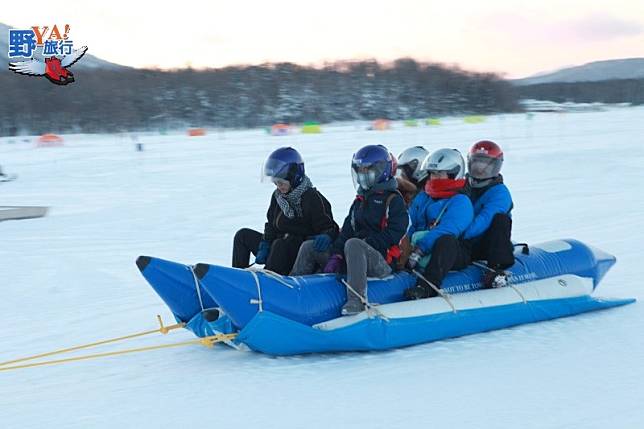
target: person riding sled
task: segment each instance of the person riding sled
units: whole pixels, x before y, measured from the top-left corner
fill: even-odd
[[[403,292],[406,299],[420,299],[436,296],[444,278],[449,271],[465,268],[470,262],[469,252],[459,239],[473,219],[473,209],[469,197],[462,193],[465,182],[465,163],[459,151],[455,149],[441,149],[434,152],[426,159],[424,167],[430,175],[425,187],[425,194],[417,196],[421,210],[411,214],[412,223],[407,233],[411,238],[413,249],[406,266],[417,275],[417,284]]]
[[[264,264],[265,269],[284,275],[290,272],[295,261],[301,244],[306,240],[314,238],[315,249],[327,250],[338,235],[339,227],[333,218],[331,204],[314,186],[305,172],[303,159],[297,151],[290,147],[282,147],[271,153],[264,164],[264,176],[268,178],[275,184],[276,188],[272,194],[267,214],[267,220],[263,233],[242,227],[234,236],[232,267],[245,268],[249,266],[250,253],[255,254],[255,264]]]
[[[407,210],[403,199],[398,191],[393,169],[392,158],[387,148],[381,145],[369,145],[360,149],[353,155],[351,167],[352,176],[357,195],[342,226],[341,233],[327,252],[315,250],[313,242],[305,242],[301,248],[291,275],[300,275],[314,273],[318,265],[327,273],[342,273],[346,271],[347,300],[342,310],[343,315],[355,314],[364,310],[367,299],[365,295],[368,277],[384,278],[391,273],[399,253],[398,243],[405,233],[409,222]]]
[[[427,171],[423,169],[423,163],[430,153],[422,146],[416,146],[405,149],[400,155],[396,171],[396,179],[398,183],[398,189],[404,197],[411,218],[418,217],[417,213],[423,209],[426,202],[426,196],[424,189],[428,176]],[[411,245],[410,236],[405,235],[400,243],[401,255],[398,261],[398,270],[403,270],[413,249]]]
[[[504,270],[512,266],[514,262],[513,245],[511,241],[511,230],[512,226],[511,211],[513,207],[512,197],[500,173],[504,158],[503,152],[499,145],[491,141],[483,140],[474,144],[469,151],[467,165],[468,169],[467,182],[465,190],[472,202],[474,209],[474,219],[463,235],[464,242],[470,253],[472,260],[483,260],[487,262],[487,269],[483,278],[483,288],[501,287],[507,285],[507,278]]]
[[[430,154],[423,146],[415,146],[406,149],[399,155],[396,170],[396,177],[398,184],[398,189],[404,197],[407,206],[409,207],[416,195],[423,191],[428,176],[427,172],[421,168],[424,161]]]

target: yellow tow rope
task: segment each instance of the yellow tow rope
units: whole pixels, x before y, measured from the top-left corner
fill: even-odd
[[[182,342],[160,345],[137,348],[127,349],[116,351],[92,354],[69,358],[18,365],[11,365],[18,363],[54,355],[61,354],[133,338],[156,333],[168,334],[172,330],[183,328],[186,323],[179,323],[168,326],[164,326],[160,315],[156,315],[160,326],[158,329],[146,331],[72,347],[12,360],[0,362],[0,371],[7,371],[15,369],[57,364],[75,361],[85,360],[102,357],[118,355],[167,348],[176,347],[193,344],[201,344],[208,347],[212,347],[215,343],[233,340],[237,334],[219,334]]]

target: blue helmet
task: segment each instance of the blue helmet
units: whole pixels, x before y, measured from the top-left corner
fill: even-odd
[[[264,163],[264,175],[272,179],[278,179],[287,180],[293,188],[297,187],[302,181],[305,175],[304,162],[300,154],[294,149],[290,147],[282,147],[272,152]]]
[[[360,187],[365,190],[372,188],[375,184],[385,182],[393,177],[393,168],[391,155],[387,148],[381,145],[369,145],[360,149],[353,155],[351,167],[354,184],[356,188]]]

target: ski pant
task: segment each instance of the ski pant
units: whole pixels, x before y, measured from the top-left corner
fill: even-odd
[[[264,268],[282,275],[288,275],[296,259],[301,244],[303,240],[300,236],[286,234],[284,237],[275,240],[271,242],[271,248]],[[242,228],[235,234],[233,248],[232,266],[238,268],[247,268],[249,265],[250,254],[256,255],[259,247],[259,244],[263,237],[262,233],[246,228]]]
[[[367,277],[375,277],[380,278],[385,277],[391,273],[392,269],[380,252],[374,249],[363,240],[356,238],[352,238],[346,241],[344,248],[344,257],[347,269],[347,282],[353,289],[364,297],[367,284]],[[308,240],[303,243],[292,271],[290,275],[301,275],[310,274],[321,271],[324,267],[330,256],[329,252],[319,252],[314,249],[314,240]],[[353,294],[348,292],[348,297],[350,300],[359,299]]]
[[[314,249],[315,240],[308,240],[301,244],[296,260],[290,273],[291,276],[312,274],[314,273],[321,272],[324,268],[330,256],[329,251],[319,252]]]
[[[465,241],[465,245],[469,248],[470,255],[472,260],[486,260],[489,268],[496,269],[506,269],[513,265],[515,261],[511,239],[512,220],[508,215],[504,214],[495,215],[489,228],[480,236],[472,240]]]
[[[450,270],[459,270],[468,266],[471,262],[470,254],[468,247],[464,245],[463,241],[458,240],[454,235],[444,235],[437,239],[431,251],[431,257],[423,275],[434,285],[440,288],[443,280]],[[418,284],[425,284],[420,278]]]
[[[356,238],[352,238],[346,241],[344,248],[344,252],[347,269],[347,282],[357,293],[366,298],[365,293],[367,285],[367,277],[374,277],[381,278],[385,277],[391,273],[392,269],[381,253],[372,247],[363,240]],[[356,300],[359,298],[349,291],[347,293],[348,300]]]

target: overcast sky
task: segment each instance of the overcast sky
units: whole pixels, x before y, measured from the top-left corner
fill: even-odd
[[[313,65],[333,60],[374,58],[385,61],[401,57],[458,65],[466,70],[499,72],[510,79],[597,60],[637,57],[644,57],[644,0],[575,0],[522,2],[517,0],[437,1],[385,0],[381,1],[291,0],[255,1],[229,0],[154,2],[116,0],[96,2],[69,0],[62,2],[33,0],[3,7],[0,22],[19,28],[48,25],[71,26],[69,36],[75,47],[87,44],[90,53],[105,60],[136,67],[220,67],[225,65],[288,61]]]

